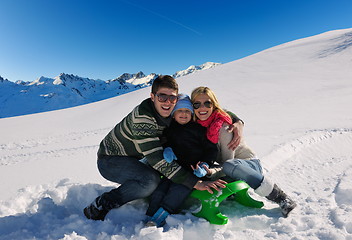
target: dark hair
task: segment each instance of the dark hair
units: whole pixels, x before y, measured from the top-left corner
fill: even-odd
[[[178,85],[176,81],[172,76],[166,75],[160,75],[153,81],[152,88],[151,92],[155,94],[161,88],[169,88],[177,91],[178,94]]]

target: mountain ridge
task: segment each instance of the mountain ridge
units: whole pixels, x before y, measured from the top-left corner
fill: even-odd
[[[98,79],[93,79],[82,77],[72,74],[61,73],[59,76],[52,78],[42,76],[31,82],[27,82],[20,80],[12,82],[7,79],[0,76],[0,118],[17,116],[67,108],[98,101],[124,94],[143,88],[150,86],[156,77],[162,74],[153,73],[146,75],[141,71],[134,74],[129,73],[125,73],[116,78],[105,81]],[[179,71],[172,75],[176,78],[215,67],[221,64],[218,63],[208,62],[198,66],[193,65],[185,70]]]

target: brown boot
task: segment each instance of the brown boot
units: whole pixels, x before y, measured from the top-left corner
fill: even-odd
[[[281,211],[284,217],[287,217],[288,215],[297,205],[293,200],[289,197],[275,184],[274,183],[274,187],[272,191],[266,198],[276,203],[278,203],[281,209]]]

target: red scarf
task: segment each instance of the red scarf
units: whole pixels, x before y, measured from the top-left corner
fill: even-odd
[[[218,142],[219,138],[219,132],[224,122],[225,123],[232,124],[232,119],[226,114],[219,111],[214,111],[210,116],[208,119],[203,121],[198,119],[197,122],[203,126],[203,127],[207,127],[207,137],[211,142],[216,143]]]

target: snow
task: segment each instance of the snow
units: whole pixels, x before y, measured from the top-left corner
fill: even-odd
[[[145,98],[149,96],[150,88],[146,88],[106,100],[72,108],[23,116],[0,119],[0,239],[116,239],[196,239],[295,239],[352,239],[352,113],[351,109],[352,95],[352,29],[334,31],[284,44],[239,60],[179,78],[181,92],[189,93],[196,87],[202,85],[208,86],[214,90],[223,106],[239,115],[245,122],[245,141],[256,151],[262,162],[267,174],[297,202],[298,206],[288,218],[281,218],[278,206],[252,193],[253,197],[266,203],[262,209],[247,208],[229,200],[220,204],[222,213],[229,217],[229,224],[222,226],[212,225],[203,219],[196,218],[188,212],[168,217],[165,228],[144,227],[142,222],[147,205],[146,200],[137,200],[110,212],[104,222],[87,220],[81,210],[97,196],[118,185],[105,180],[99,175],[96,165],[96,154],[100,141],[111,129],[118,122]]]

